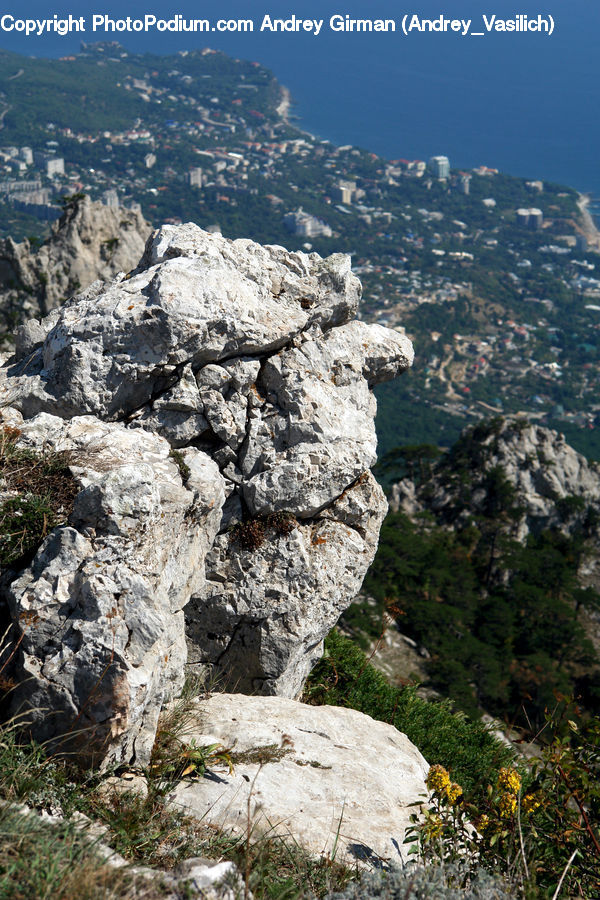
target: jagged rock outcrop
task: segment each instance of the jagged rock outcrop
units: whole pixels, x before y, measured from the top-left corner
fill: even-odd
[[[389,506],[412,517],[424,512],[433,513],[438,524],[459,529],[473,521],[494,517],[500,531],[523,543],[531,536],[554,530],[583,542],[578,568],[579,586],[600,591],[600,465],[588,460],[567,444],[563,434],[518,418],[497,418],[466,429],[454,447],[433,465],[429,476],[417,484],[407,477],[392,487]],[[600,651],[600,613],[590,605],[578,613],[585,625],[587,635]]]
[[[359,862],[379,866],[394,860],[400,865],[407,850],[402,845],[414,803],[427,794],[425,780],[429,765],[401,731],[357,711],[329,706],[315,707],[283,698],[217,694],[199,706],[200,725],[185,737],[200,746],[219,742],[230,749],[235,763],[235,772],[215,771],[212,779],[180,783],[169,798],[169,803],[208,823],[244,836],[250,826],[255,837],[264,832],[289,836],[316,855],[334,855],[337,862],[351,865]]]
[[[179,646],[180,611],[187,603],[187,630],[194,661],[215,665],[227,683],[266,694],[295,695],[322,650],[322,639],[357,592],[374,553],[387,503],[368,470],[375,460],[374,401],[369,387],[402,372],[412,361],[412,344],[399,333],[353,320],[361,291],[346,256],[319,257],[239,240],[233,242],[188,225],[163,227],[150,238],[137,270],[108,284],[95,283],[35,327],[22,327],[15,356],[0,372],[0,399],[24,416],[23,440],[46,433],[48,445],[69,444],[85,429],[115,446],[110,471],[95,475],[93,462],[73,471],[82,485],[69,524],[49,535],[28,569],[13,579],[8,589],[15,620],[25,602],[60,635],[85,632],[87,649],[58,640],[51,689],[44,668],[50,646],[44,629],[30,629],[23,645],[22,675],[26,669],[41,697],[47,689],[60,693],[66,716],[92,713],[86,693],[109,683],[102,667],[117,618],[124,645],[119,645],[119,690],[130,696],[131,721],[121,730],[121,700],[108,690],[94,715],[111,759],[147,761],[154,709],[176,680],[171,656],[158,666],[150,685],[148,677],[165,644]],[[128,599],[132,596],[149,612],[127,629]],[[44,609],[60,587],[63,606]],[[102,579],[89,570],[98,555]],[[82,678],[86,665],[96,674]]]
[[[433,466],[431,476],[417,486],[409,477],[393,486],[390,497],[390,508],[414,515],[427,509],[434,513],[440,522],[461,524],[474,515],[490,512],[490,503],[496,503],[501,484],[492,477],[497,472],[506,482],[512,494],[504,499],[514,510],[510,525],[518,539],[524,539],[529,532],[537,533],[545,528],[557,527],[567,531],[580,524],[590,510],[600,515],[600,471],[597,465],[589,462],[566,443],[563,435],[544,427],[528,423],[521,419],[494,419],[465,430],[456,445]]]
[[[44,741],[59,737],[58,748],[74,752],[88,761],[120,762],[134,758],[147,761],[152,747],[161,705],[182,688],[186,655],[183,609],[191,594],[204,584],[204,559],[218,530],[224,498],[224,481],[215,463],[197,449],[187,448],[180,457],[187,468],[185,482],[165,440],[155,434],[135,432],[119,424],[103,423],[91,416],[76,417],[68,421],[43,413],[21,423],[20,447],[41,452],[48,447],[67,453],[78,489],[69,523],[51,532],[29,566],[8,584],[5,594],[19,644],[18,687],[11,698],[16,709],[25,701],[33,710],[36,739]]]
[[[10,237],[0,241],[0,331],[12,331],[17,324],[29,319],[44,316],[78,291],[86,288],[97,279],[108,281],[120,272],[129,272],[139,261],[151,228],[140,213],[124,208],[109,207],[83,196],[68,205],[59,221],[54,225],[50,237],[36,251],[27,239],[18,244]]]

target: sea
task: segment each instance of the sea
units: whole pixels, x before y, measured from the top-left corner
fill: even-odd
[[[91,24],[96,8],[59,4],[52,13],[86,17],[86,33],[28,35],[14,31],[0,31],[0,47],[22,53],[55,57],[76,52],[82,37],[87,41],[116,39],[131,51],[161,53],[208,46],[267,65],[292,94],[295,122],[322,139],[361,146],[389,158],[426,159],[434,155],[447,155],[453,167],[468,169],[482,164],[515,175],[567,184],[591,196],[593,214],[600,220],[600,80],[597,73],[597,48],[600,35],[600,3],[589,0],[540,0],[540,4],[467,0],[445,3],[404,0],[302,0],[202,0],[183,0],[152,5],[141,0],[107,1],[100,11],[116,21],[152,14],[166,20],[177,15],[189,18],[252,20],[253,31],[203,34],[119,31],[104,27],[92,33]],[[354,19],[393,20],[396,31],[365,33],[350,29]],[[553,34],[532,30],[497,31],[495,22],[538,23],[538,17],[553,24]],[[49,16],[46,0],[27,0],[15,17],[44,19]],[[285,31],[261,28],[267,16],[287,23]],[[318,34],[303,25],[310,20],[324,21]],[[343,31],[330,28],[331,16],[344,23]],[[482,15],[494,20],[494,29],[488,33]],[[471,22],[466,35],[462,24],[455,31],[452,22]],[[402,30],[402,21],[413,27],[406,35]]]

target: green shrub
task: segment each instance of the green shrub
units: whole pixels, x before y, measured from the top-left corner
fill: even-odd
[[[414,687],[392,687],[381,673],[370,664],[363,652],[348,639],[334,631],[327,638],[325,655],[312,672],[305,689],[304,698],[306,702],[350,707],[393,725],[408,736],[431,764],[440,763],[450,770],[454,778],[470,791],[483,792],[489,782],[494,780],[499,769],[513,759],[512,752],[493,737],[483,724],[469,720],[464,714],[453,711],[450,701],[430,702],[419,698]]]
[[[547,732],[552,738],[533,759],[521,758],[519,768],[503,767],[496,780],[488,786],[487,794],[473,800],[464,794],[460,785],[453,783],[443,766],[430,767],[427,780],[430,797],[412,817],[413,823],[406,839],[422,863],[458,862],[474,875],[481,867],[510,876],[511,882],[519,885],[523,896],[535,898],[578,897],[596,900],[600,895],[600,719],[579,720],[577,707],[562,698],[553,715],[548,715]]]

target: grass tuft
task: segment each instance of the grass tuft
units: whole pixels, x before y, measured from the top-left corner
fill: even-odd
[[[53,528],[66,522],[71,512],[78,488],[69,468],[70,453],[64,452],[41,453],[19,446],[20,430],[5,426],[0,429],[0,490],[2,497],[0,504],[0,568],[24,565],[32,558],[40,544]]]

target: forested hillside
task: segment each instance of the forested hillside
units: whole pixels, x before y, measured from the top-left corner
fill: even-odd
[[[497,419],[466,431],[448,453],[441,455],[431,446],[405,448],[387,456],[379,467],[383,473],[407,473],[392,493],[393,510],[384,524],[377,556],[363,588],[378,601],[376,606],[354,606],[345,619],[375,638],[381,633],[382,612],[390,613],[400,630],[428,650],[430,657],[425,663],[429,685],[474,716],[485,710],[533,732],[539,728],[558,693],[575,696],[585,709],[596,715],[600,709],[600,673],[595,616],[600,608],[593,568],[598,554],[598,473],[551,431]],[[577,482],[581,485],[578,493],[569,493]]]

